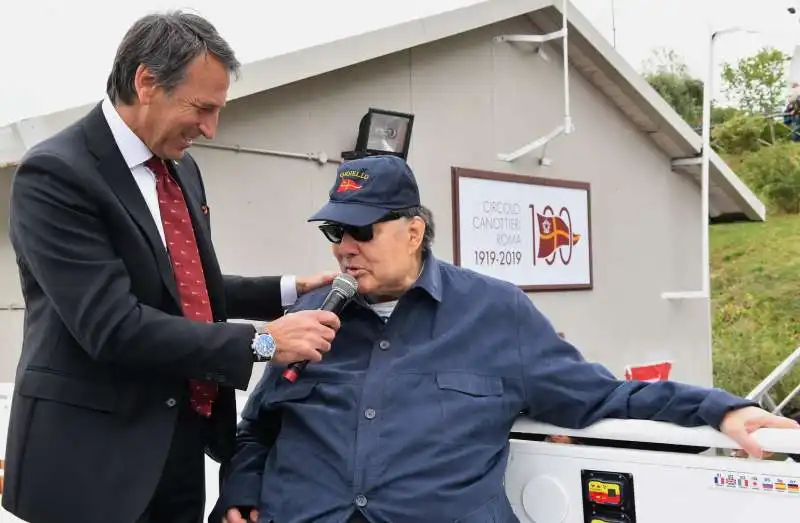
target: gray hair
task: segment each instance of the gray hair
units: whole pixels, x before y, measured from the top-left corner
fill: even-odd
[[[402,217],[407,218],[420,217],[425,224],[425,229],[421,246],[421,250],[424,252],[429,250],[435,238],[435,225],[432,211],[423,205],[406,209],[396,212]]]
[[[118,48],[107,82],[107,94],[114,104],[132,105],[137,97],[134,82],[137,68],[143,64],[153,73],[158,83],[169,94],[185,77],[188,66],[196,57],[207,53],[212,55],[223,63],[232,75],[238,76],[241,65],[231,47],[219,34],[214,26],[201,16],[177,10],[161,14],[150,14],[139,19],[128,30]]]

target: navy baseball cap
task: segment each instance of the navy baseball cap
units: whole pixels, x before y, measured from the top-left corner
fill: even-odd
[[[328,202],[307,221],[328,221],[357,227],[373,224],[390,212],[420,206],[420,200],[418,187],[412,170],[402,158],[391,155],[376,155],[344,162],[338,168],[335,182],[330,191]]]

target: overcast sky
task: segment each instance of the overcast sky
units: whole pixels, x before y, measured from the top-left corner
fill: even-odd
[[[391,3],[368,0],[301,0],[257,2],[250,0],[145,0],[101,4],[99,0],[0,0],[0,72],[0,125],[23,118],[90,102],[102,96],[106,77],[117,43],[132,21],[149,11],[175,7],[190,8],[211,19],[236,50],[241,60],[247,62],[469,4],[477,3],[483,0],[407,0]],[[758,35],[732,34],[719,41],[716,50],[719,60],[733,60],[753,52],[763,45],[773,45],[791,54],[800,37],[800,22],[785,11],[792,0],[762,0],[758,9],[755,0],[615,0],[617,50],[638,70],[653,48],[662,46],[675,49],[682,55],[697,76],[703,77],[709,27],[716,29],[745,24],[762,32]],[[612,0],[573,0],[574,5],[612,42]]]
[[[733,61],[752,53],[764,46],[774,46],[792,55],[796,44],[800,42],[800,26],[797,15],[790,15],[787,10],[794,0],[760,0],[761,7],[755,7],[757,0],[612,0],[573,0],[574,5],[592,22],[609,41],[613,41],[611,6],[615,4],[617,50],[638,70],[653,48],[660,47],[672,48],[682,55],[696,76],[704,77],[706,73],[708,39],[709,31],[738,26],[758,32],[754,34],[742,32],[728,34],[720,38],[715,46],[716,62]],[[800,1],[795,5],[800,8]]]

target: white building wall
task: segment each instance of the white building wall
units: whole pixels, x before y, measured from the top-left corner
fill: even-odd
[[[665,358],[675,360],[674,378],[707,385],[711,380],[711,356],[708,346],[709,321],[705,301],[667,302],[660,297],[661,292],[700,288],[700,189],[670,170],[670,161],[597,90],[573,71],[571,89],[575,134],[559,139],[547,149],[555,165],[542,169],[531,156],[508,165],[495,159],[498,152],[507,152],[549,132],[562,121],[562,60],[551,50],[549,63],[506,44],[492,43],[494,35],[536,31],[523,17],[236,101],[225,109],[216,143],[295,152],[324,152],[333,158],[354,145],[359,120],[370,106],[416,114],[409,161],[417,175],[424,202],[434,211],[437,225],[436,255],[452,261],[451,166],[591,182],[594,289],[590,291],[535,293],[530,297],[589,358],[601,361],[621,376],[625,365]],[[194,147],[192,151],[203,171],[210,204],[216,249],[225,271],[242,274],[307,273],[336,267],[327,243],[315,227],[304,220],[326,201],[336,164],[320,165],[310,161]],[[21,304],[17,272],[7,234],[10,169],[0,170],[0,361],[0,381],[12,381],[20,348],[23,312],[3,309]]]

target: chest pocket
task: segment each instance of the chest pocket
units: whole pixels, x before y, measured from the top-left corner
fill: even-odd
[[[308,379],[302,379],[296,383],[288,383],[281,380],[276,382],[265,396],[260,412],[254,416],[267,416],[280,426],[276,437],[273,433],[271,437],[276,438],[277,446],[286,445],[286,441],[297,439],[287,433],[287,423],[291,426],[295,424],[297,419],[302,417],[314,408],[311,404],[312,394],[317,385],[316,381]]]
[[[502,379],[498,377],[481,375],[469,373],[451,372],[446,373],[437,373],[436,378],[436,382],[439,389],[443,391],[453,391],[475,397],[480,397],[501,396],[503,392],[503,386]]]
[[[501,377],[482,375],[464,372],[447,372],[436,374],[436,383],[438,390],[438,399],[444,420],[445,426],[459,428],[450,430],[458,441],[458,433],[464,430],[463,438],[475,437],[479,433],[502,419],[504,410],[503,405],[503,383]],[[488,426],[481,427],[484,421]]]
[[[307,380],[301,380],[296,383],[287,383],[282,380],[276,382],[275,386],[268,396],[267,403],[267,407],[284,407],[296,402],[299,403],[308,399],[317,385],[317,381],[305,379]]]

